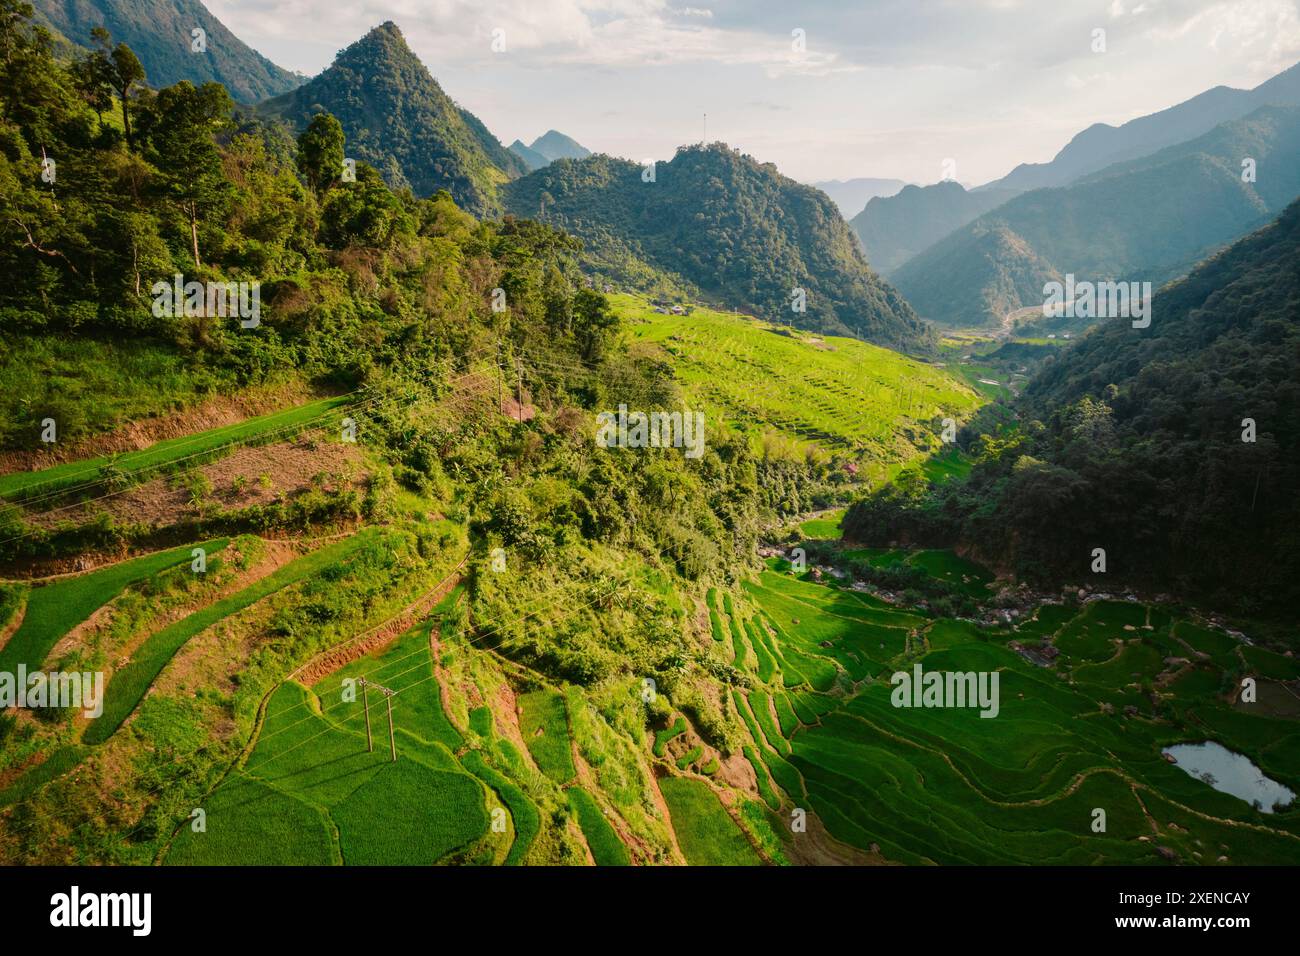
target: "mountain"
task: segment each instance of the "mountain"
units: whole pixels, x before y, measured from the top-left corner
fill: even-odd
[[[507,148],[523,161],[530,171],[542,168],[548,164],[550,160],[518,139],[517,139]]]
[[[891,277],[921,315],[940,323],[961,326],[998,324],[1007,309],[1043,303],[1042,284],[1068,272],[1082,280],[1121,280],[1151,282],[1155,287],[1184,273],[1199,260],[1272,218],[1300,193],[1300,108],[1265,107],[1244,118],[1227,123],[1196,139],[1105,170],[1067,187],[1026,192],[964,227],[910,260]],[[997,269],[988,269],[988,232],[995,227],[1007,238]],[[1021,275],[1019,302],[1007,293],[1006,274]],[[1242,157],[1255,159],[1256,181],[1244,181]],[[964,287],[962,297],[953,295],[952,281],[958,279],[979,284]]]
[[[994,189],[970,192],[953,180],[925,186],[908,185],[895,195],[872,198],[860,212],[849,221],[861,241],[869,262],[883,274],[889,275],[912,257],[950,233],[1016,195],[1014,190]]]
[[[834,180],[817,182],[810,184],[826,193],[836,204],[842,216],[847,220],[861,212],[868,201],[875,197],[893,196],[908,184],[896,179],[855,178],[847,180]]]
[[[712,301],[778,321],[828,333],[856,335],[879,344],[901,348],[927,347],[933,334],[900,295],[869,268],[852,233],[824,193],[781,175],[775,168],[717,143],[680,148],[671,161],[656,163],[651,172],[630,161],[598,155],[582,160],[560,160],[503,188],[510,213],[551,223],[583,239],[586,267],[622,285],[640,286],[648,274],[668,272],[695,286]],[[794,312],[795,289],[805,290],[807,311]]]
[[[555,130],[551,130],[534,140],[530,147],[531,150],[541,155],[549,162],[561,159],[583,159],[592,155],[591,151],[587,149],[571,138]]]
[[[1149,328],[1138,330],[1127,319],[1106,320],[1045,366],[1029,383],[1019,403],[1020,418],[1029,425],[1003,446],[997,442],[978,453],[974,435],[958,437],[979,457],[967,480],[933,487],[919,497],[886,491],[851,509],[843,522],[846,538],[868,544],[901,541],[927,546],[969,546],[985,560],[1045,586],[1090,582],[1108,591],[1139,585],[1245,613],[1276,612],[1292,622],[1300,588],[1300,370],[1300,205],[1297,201],[1270,225],[1246,237],[1155,294]],[[1106,550],[1106,574],[1089,573],[1094,547]]]
[[[164,87],[186,79],[196,84],[209,81],[222,82],[236,101],[249,104],[293,89],[303,82],[301,77],[281,68],[242,42],[198,0],[32,0],[37,20],[51,26],[70,41],[88,47],[92,28],[104,25],[110,32],[114,41],[129,44],[144,66],[150,86]],[[206,52],[192,52],[192,29],[200,28],[206,32]]]
[[[591,152],[571,138],[554,130],[551,130],[535,139],[530,147],[517,138],[508,149],[520,159],[530,172],[544,167],[554,160],[563,158],[582,159],[592,156]]]
[[[422,197],[447,188],[460,207],[480,217],[498,212],[497,190],[511,177],[528,171],[521,158],[505,149],[474,115],[454,104],[407,45],[398,27],[387,21],[338,54],[331,67],[301,87],[259,106],[262,113],[285,120],[296,128],[305,127],[316,113],[326,110],[338,118],[346,134],[348,156],[372,164],[394,188],[408,187]]]
[[[1199,136],[1220,124],[1246,116],[1263,106],[1300,106],[1300,63],[1249,91],[1219,86],[1165,110],[1132,120],[1118,127],[1097,123],[1077,134],[1048,164],[1021,164],[1005,177],[981,188],[1007,188],[1021,191],[1062,185],[1113,164],[1140,157]]]

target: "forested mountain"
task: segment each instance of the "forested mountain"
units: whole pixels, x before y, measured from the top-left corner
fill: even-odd
[[[584,160],[561,160],[508,185],[504,191],[509,212],[551,223],[583,239],[586,262],[597,274],[621,284],[644,288],[662,271],[695,285],[714,302],[813,330],[858,336],[880,344],[906,349],[927,347],[933,334],[898,293],[869,268],[851,231],[825,194],[780,175],[772,164],[762,164],[719,143],[680,148],[673,159],[645,170],[636,163],[600,155]],[[804,311],[796,311],[798,289],[805,293]]]
[[[303,86],[260,106],[262,114],[287,120],[296,130],[304,129],[318,112],[331,112],[340,122],[347,137],[350,157],[364,161],[377,168],[392,188],[408,187],[421,197],[446,188],[461,207],[477,215],[498,212],[497,190],[501,183],[528,170],[523,161],[501,145],[476,117],[453,102],[410,49],[396,24],[387,21],[341,52],[329,68]]]
[[[39,21],[53,27],[70,41],[84,47],[91,46],[90,32],[96,27],[107,27],[115,42],[126,42],[139,58],[151,85],[162,88],[185,79],[197,84],[212,80],[223,84],[237,102],[250,103],[291,90],[303,82],[303,78],[281,68],[241,41],[198,0],[32,0]],[[199,52],[192,49],[194,28],[205,31],[206,50]]]
[[[892,274],[909,259],[957,229],[1015,196],[1015,190],[994,189],[968,191],[956,181],[947,181],[925,186],[908,185],[895,195],[871,199],[861,211],[850,220],[850,224],[861,240],[869,263],[884,275]]]
[[[1131,162],[1114,166],[1065,188],[1036,190],[1018,196],[955,232],[905,264],[892,277],[923,318],[963,327],[996,325],[1010,309],[1043,303],[1042,284],[1068,272],[1082,280],[1150,281],[1155,287],[1184,273],[1199,260],[1270,219],[1300,193],[1300,108],[1265,107],[1248,116],[1225,124],[1196,139]],[[996,260],[989,259],[988,235],[995,230],[1005,237]],[[1011,295],[1007,275],[1021,276],[1019,298]],[[1246,157],[1253,161],[1253,181],[1242,164]]]
[[[838,207],[842,216],[848,220],[860,213],[871,199],[880,196],[893,196],[907,185],[904,181],[895,179],[865,178],[842,180],[819,181],[810,184],[826,193]]]
[[[1101,324],[1034,378],[1019,404],[1027,423],[1014,436],[964,434],[959,438],[979,459],[968,480],[937,486],[885,490],[852,509],[844,524],[846,538],[868,542],[963,543],[992,562],[1038,584],[1089,583],[1104,590],[1132,585],[1169,590],[1212,606],[1290,614],[1300,596],[1300,337],[1300,206],[1297,201],[1270,225],[1234,245],[1156,295],[1149,329],[1135,330],[1126,319]],[[1093,548],[1106,549],[1106,574],[1090,573]]]
[[[1021,164],[1005,177],[981,188],[1008,188],[1020,191],[1062,185],[1113,164],[1140,157],[1201,135],[1219,124],[1245,116],[1263,106],[1300,106],[1300,67],[1299,63],[1249,91],[1218,86],[1165,110],[1132,120],[1118,127],[1097,123],[1077,134],[1048,164]]]

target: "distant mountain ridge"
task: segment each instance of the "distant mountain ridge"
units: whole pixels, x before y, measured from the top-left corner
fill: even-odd
[[[1218,86],[1167,109],[1132,120],[1118,127],[1097,123],[1077,134],[1050,162],[1042,164],[1021,164],[1005,177],[980,187],[1025,190],[1063,185],[1115,163],[1127,161],[1202,135],[1222,123],[1243,117],[1263,106],[1300,106],[1300,63],[1250,90]]]
[[[587,268],[613,281],[634,287],[664,271],[696,286],[709,300],[813,331],[854,335],[892,348],[925,349],[933,342],[933,333],[896,290],[870,270],[853,235],[832,202],[820,191],[782,176],[774,167],[717,144],[680,147],[673,159],[646,169],[634,162],[598,155],[581,160],[562,159],[503,188],[510,213],[551,223],[583,239]]]
[[[198,0],[32,0],[37,20],[53,27],[72,43],[89,47],[91,30],[97,26],[107,27],[115,42],[125,42],[134,51],[144,66],[149,84],[155,87],[169,86],[186,79],[196,84],[211,81],[223,83],[236,101],[248,104],[292,90],[303,82],[303,78],[280,67],[242,42]],[[192,30],[198,28],[206,32],[206,52],[192,52]]]
[[[961,326],[995,326],[1009,310],[1042,303],[1041,285],[1069,272],[1082,280],[1149,281],[1156,287],[1184,273],[1204,257],[1268,221],[1300,194],[1300,107],[1264,107],[1247,117],[1225,123],[1201,137],[1107,169],[1067,187],[1034,190],[1018,196],[948,236],[898,269],[891,277],[921,316],[943,324]],[[1243,156],[1255,160],[1255,181],[1247,181],[1242,165]],[[988,237],[993,231],[1003,238],[992,255]]]
[[[590,151],[571,138],[553,129],[536,138],[531,145],[526,145],[517,138],[508,149],[517,156],[533,171],[542,168],[555,160],[563,158],[582,159],[592,155]]]
[[[897,193],[907,185],[904,181],[896,179],[862,177],[845,180],[834,180],[815,182],[810,185],[825,192],[836,204],[843,218],[849,220],[861,212],[869,201],[876,197],[891,196]]]
[[[461,207],[479,217],[499,213],[498,188],[512,177],[527,173],[527,164],[501,144],[473,114],[455,104],[410,49],[398,27],[389,20],[341,52],[330,67],[303,86],[262,104],[258,109],[301,130],[317,112],[328,111],[340,120],[346,135],[348,155],[373,165],[393,188],[410,187],[417,195],[427,196],[445,187]]]
[[[993,189],[980,192],[969,191],[956,181],[946,181],[926,186],[909,185],[893,196],[872,198],[863,210],[850,220],[850,225],[861,240],[869,263],[882,274],[889,275],[912,257],[957,229],[1016,195],[1012,190]]]

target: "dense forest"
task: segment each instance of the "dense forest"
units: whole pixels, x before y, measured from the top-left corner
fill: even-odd
[[[1168,590],[1213,607],[1291,616],[1300,590],[1300,340],[1300,203],[1295,203],[1276,222],[1236,244],[1155,296],[1150,329],[1137,330],[1125,319],[1103,324],[1040,372],[1019,402],[1023,425],[1013,432],[972,426],[959,439],[978,460],[969,478],[930,487],[918,482],[881,491],[852,508],[844,524],[846,538],[871,542],[960,543],[999,566],[1037,584],[1088,583],[1099,588],[1134,586]],[[1106,572],[1092,573],[1096,547],[1106,550]]]
[[[671,160],[646,169],[632,162],[599,155],[580,161],[560,160],[504,187],[507,207],[515,215],[532,217],[563,229],[584,240],[584,259],[594,272],[619,284],[656,290],[664,272],[714,301],[775,321],[826,333],[855,335],[873,342],[907,351],[921,351],[933,344],[933,333],[896,290],[870,270],[856,239],[832,202],[821,192],[780,175],[772,164],[763,164],[720,143],[682,147]],[[794,290],[804,290],[803,311],[794,309]]]

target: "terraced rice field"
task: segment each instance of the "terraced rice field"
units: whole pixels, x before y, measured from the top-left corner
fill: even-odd
[[[630,295],[615,295],[610,298],[629,322],[634,338],[658,344],[673,356],[676,373],[692,402],[712,419],[757,435],[769,430],[832,449],[867,448],[887,462],[898,462],[917,454],[917,448],[895,437],[907,426],[929,432],[931,419],[951,417],[961,421],[986,401],[977,391],[947,371],[853,339],[824,337],[768,325],[745,317],[699,308],[687,317],[655,313],[647,303]]]
[[[202,461],[231,447],[269,439],[282,439],[302,429],[334,422],[349,398],[345,396],[319,400],[226,426],[155,443],[146,448],[112,457],[104,456],[64,463],[35,471],[15,472],[0,476],[0,498],[15,502],[95,484],[104,478],[104,470],[110,466],[127,480],[139,480],[180,464]]]
[[[875,605],[863,596],[767,571],[745,586],[745,594],[771,626],[775,645],[786,660],[795,652],[832,670],[822,689],[806,684],[732,692],[732,704],[754,741],[743,748],[767,805],[804,806],[816,813],[834,838],[863,849],[877,847],[890,859],[911,863],[994,864],[1161,863],[1160,848],[1186,863],[1284,863],[1300,852],[1300,808],[1265,815],[1238,798],[1222,793],[1161,758],[1161,749],[1193,732],[1248,756],[1268,777],[1300,790],[1300,726],[1223,698],[1224,672],[1210,663],[1182,664],[1193,641],[1265,678],[1274,666],[1282,680],[1293,660],[1236,642],[1223,633],[1174,619],[1164,609],[1111,601],[1045,606],[1019,628],[992,633],[962,621],[933,620]],[[982,718],[977,707],[896,708],[889,675],[919,662],[926,671],[998,674],[1000,709],[995,718]],[[1063,649],[1055,667],[1038,666],[1010,646],[1013,640],[1032,647],[1047,639]],[[1157,704],[1127,685],[1157,686]],[[1105,831],[1093,830],[1096,809],[1105,810]]]
[[[707,783],[695,779],[671,777],[660,780],[659,785],[669,809],[678,842],[688,862],[692,865],[719,866],[746,866],[761,865],[763,861]]]
[[[489,805],[515,804],[515,840],[524,852],[535,824],[518,789],[498,797],[452,754],[461,738],[443,714],[429,646],[428,625],[417,627],[383,651],[358,660],[310,689],[293,682],[282,685],[270,698],[261,732],[249,760],[205,800],[206,833],[182,827],[165,860],[178,865],[266,862],[310,862],[358,865],[429,865],[457,855],[470,861],[490,856]],[[364,696],[344,694],[347,682],[363,675],[394,690],[393,717],[399,759],[391,762],[383,696],[372,690],[369,701],[374,750],[367,751]]]

